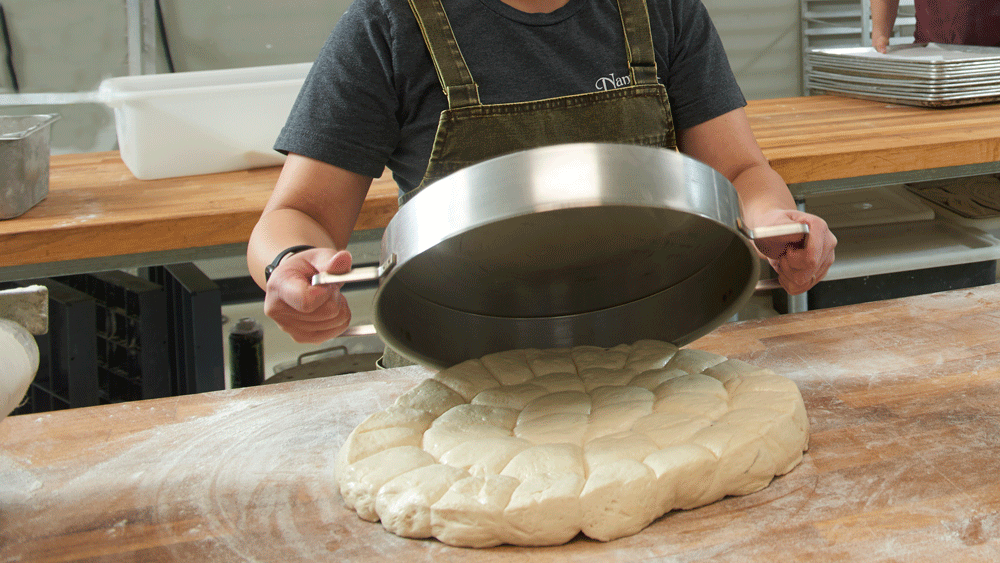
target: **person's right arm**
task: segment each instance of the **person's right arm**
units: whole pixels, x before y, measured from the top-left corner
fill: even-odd
[[[872,45],[879,53],[885,53],[889,44],[889,38],[897,16],[899,0],[871,0],[872,34]]]
[[[339,335],[349,326],[351,315],[346,302],[336,285],[311,286],[311,278],[316,272],[345,273],[350,270],[351,260],[346,248],[366,195],[373,179],[301,155],[289,154],[270,198],[249,239],[247,258],[249,271],[256,283],[266,290],[264,312],[298,342],[319,343]],[[298,245],[309,245],[316,248],[293,254],[285,258],[266,281],[263,270],[284,249]]]

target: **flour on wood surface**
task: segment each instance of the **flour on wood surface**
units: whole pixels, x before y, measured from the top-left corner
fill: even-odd
[[[98,544],[121,545],[134,541],[136,530],[157,542],[158,559],[220,563],[232,561],[301,561],[346,560],[329,541],[329,528],[344,512],[331,472],[337,448],[374,408],[389,409],[393,400],[421,379],[395,377],[339,386],[335,377],[295,383],[295,393],[267,393],[267,388],[250,388],[209,394],[216,398],[201,403],[184,398],[107,405],[93,410],[82,433],[107,430],[108,438],[79,449],[75,441],[67,454],[53,450],[47,441],[0,453],[0,507],[6,517],[0,535],[11,538],[51,538],[65,535],[67,530],[92,529]],[[51,414],[14,416],[3,421],[10,429],[46,424]],[[7,547],[0,542],[1,559],[24,548],[15,541]],[[121,422],[136,430],[118,430]],[[432,375],[420,369],[420,378]]]

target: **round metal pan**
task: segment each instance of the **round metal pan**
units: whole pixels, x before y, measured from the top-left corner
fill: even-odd
[[[751,238],[742,230],[738,196],[730,181],[709,166],[675,151],[641,146],[585,143],[549,146],[515,153],[478,163],[429,185],[400,208],[384,231],[373,315],[376,332],[385,343],[415,362],[437,369],[495,352],[521,348],[554,348],[585,345],[608,347],[650,338],[685,345],[732,318],[753,293],[760,274],[760,262]],[[313,283],[344,281],[343,277],[317,276]]]

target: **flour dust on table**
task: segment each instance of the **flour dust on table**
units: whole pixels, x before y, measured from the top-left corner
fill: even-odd
[[[495,353],[445,369],[406,392],[391,406],[366,418],[348,437],[336,457],[336,477],[344,502],[366,521],[380,521],[385,529],[404,538],[435,538],[446,544],[468,547],[560,545],[582,533],[595,540],[608,541],[638,533],[668,511],[700,507],[730,495],[744,495],[758,491],[799,464],[808,445],[809,427],[802,396],[793,381],[745,362],[663,342],[647,340],[608,349],[590,346],[546,350],[530,349]]]

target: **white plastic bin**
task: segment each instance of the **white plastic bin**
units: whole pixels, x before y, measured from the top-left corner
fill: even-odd
[[[117,135],[122,159],[135,177],[145,180],[222,172],[277,165],[284,161],[284,156],[272,149],[312,63],[293,64],[193,72],[116,77],[102,81],[98,94],[101,101],[114,109]]]

